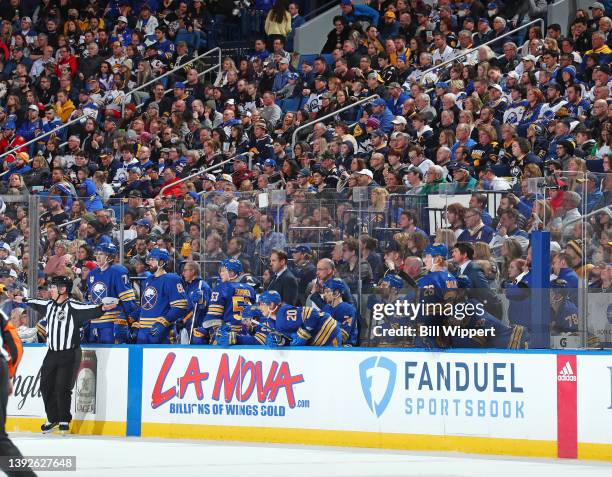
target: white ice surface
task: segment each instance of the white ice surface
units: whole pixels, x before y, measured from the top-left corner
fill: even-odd
[[[128,476],[133,477],[193,477],[358,477],[366,476],[387,477],[547,477],[612,477],[612,464],[588,461],[519,458],[498,456],[476,456],[464,454],[411,452],[329,447],[251,444],[247,443],[102,437],[68,435],[68,436],[15,433],[10,436],[25,456],[46,455],[72,455],[77,457],[77,472],[38,473],[41,475],[57,476],[62,475],[108,477]]]

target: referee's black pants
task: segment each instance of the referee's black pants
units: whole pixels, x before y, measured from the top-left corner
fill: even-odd
[[[20,458],[22,454],[9,438],[6,432],[5,426],[6,422],[6,414],[8,398],[8,380],[10,379],[8,375],[8,366],[6,360],[0,356],[0,456]],[[7,460],[3,458],[3,463],[5,473],[10,476],[23,476],[21,477],[35,476],[36,474],[29,469],[21,471],[13,471],[7,470]]]
[[[48,422],[52,423],[61,422],[70,422],[72,418],[70,410],[72,391],[81,357],[81,347],[59,351],[48,350],[43,362],[41,369],[41,380],[40,387]]]

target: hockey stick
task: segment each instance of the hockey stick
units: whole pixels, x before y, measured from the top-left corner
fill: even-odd
[[[192,321],[190,329],[189,338],[189,344],[191,344],[194,327],[197,312],[199,303],[197,302],[196,302],[193,313],[192,317]],[[199,282],[198,291],[201,292],[202,290],[202,281]]]
[[[262,331],[265,331],[271,334],[273,334],[281,337],[289,341],[289,343],[292,339],[291,337],[268,326],[253,319],[251,319],[251,323],[261,326]]]

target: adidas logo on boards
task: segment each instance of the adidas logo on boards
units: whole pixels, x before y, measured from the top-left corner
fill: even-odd
[[[558,381],[577,381],[576,374],[575,376],[574,372],[568,360],[565,365],[559,372],[557,377]]]

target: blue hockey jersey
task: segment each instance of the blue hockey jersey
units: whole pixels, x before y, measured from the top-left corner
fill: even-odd
[[[101,323],[124,321],[126,316],[130,317],[137,321],[139,311],[135,299],[134,292],[129,282],[127,269],[120,265],[114,264],[103,271],[98,267],[91,271],[87,280],[89,298],[93,304],[100,304],[103,298],[109,297],[118,298],[120,301],[120,306],[112,310],[107,311],[99,318],[91,321],[92,324]]]
[[[342,302],[333,307],[329,304],[325,305],[322,311],[330,315],[340,324],[342,336],[342,341],[344,345],[356,346],[358,338],[357,313],[354,306],[346,302]]]
[[[308,344],[314,346],[339,346],[338,336],[341,342],[340,325],[333,317],[326,313],[315,308],[307,307],[298,307],[290,305],[283,305],[277,312],[274,320],[274,329],[279,332],[288,335],[295,333],[301,338],[308,340]]]
[[[252,286],[246,284],[235,282],[221,282],[215,288],[211,295],[210,301],[207,313],[204,319],[204,328],[209,328],[219,326],[225,323],[232,325],[232,331],[240,332],[242,325],[242,312],[246,306],[254,304],[256,300],[256,293]]]
[[[445,270],[443,271],[437,271],[428,273],[417,281],[418,286],[420,290],[420,297],[422,301],[432,303],[441,303],[448,299],[449,293],[452,293],[452,290],[458,288],[456,277],[449,272]]]
[[[191,328],[191,319],[194,318],[194,309],[196,314],[194,326],[196,328],[202,324],[210,302],[212,292],[210,286],[201,278],[197,278],[190,282],[182,281],[183,286],[187,299],[189,312],[185,316],[183,319],[186,327]]]
[[[461,326],[465,328],[474,329],[488,329],[493,328],[493,336],[488,336],[468,338],[464,338],[452,336],[450,339],[453,347],[460,348],[495,348],[518,349],[524,349],[528,348],[529,338],[529,332],[523,325],[512,325],[508,326],[492,315],[483,310],[483,313],[478,313],[465,318],[461,322]],[[467,303],[471,303],[476,307],[480,302],[470,298]]]
[[[188,311],[188,304],[186,295],[180,277],[173,273],[166,273],[158,277],[152,276],[146,279],[142,286],[141,307],[141,311],[139,323],[139,328],[150,328],[154,323],[158,321],[162,323],[167,327],[178,320],[183,318]]]

